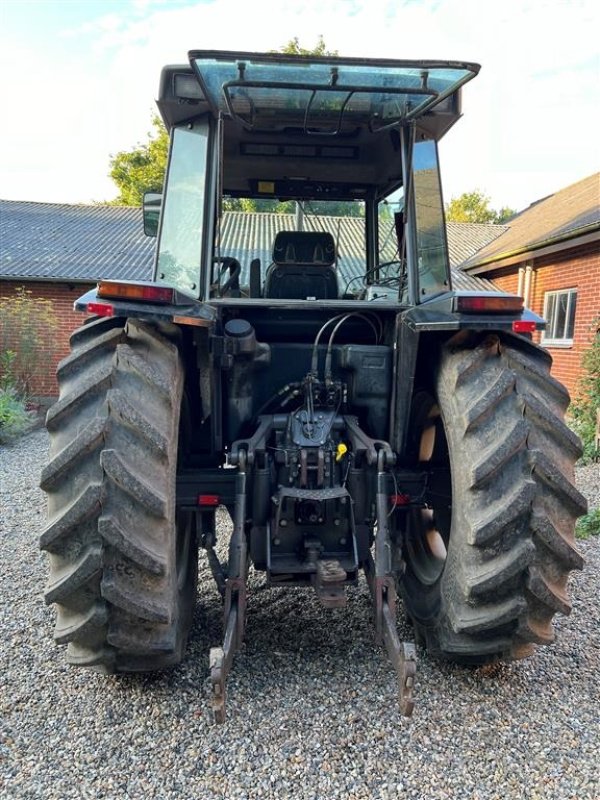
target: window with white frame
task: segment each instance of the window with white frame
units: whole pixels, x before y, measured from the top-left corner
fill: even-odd
[[[542,342],[546,345],[572,345],[573,339],[577,292],[576,288],[557,291],[547,292],[544,297],[544,311],[543,315],[547,322],[547,326],[544,332]]]

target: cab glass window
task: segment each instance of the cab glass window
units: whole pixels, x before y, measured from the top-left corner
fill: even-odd
[[[417,252],[419,283],[419,293],[421,297],[446,291],[450,289],[448,256],[437,149],[435,142],[428,140],[414,143],[413,157],[415,210],[417,231]]]
[[[182,291],[197,297],[199,293],[200,269],[205,202],[205,182],[208,141],[208,123],[201,121],[187,127],[174,129],[171,153],[163,203],[161,228],[157,262],[157,280],[174,286]]]
[[[408,286],[406,266],[406,253],[404,235],[404,187],[399,187],[378,203],[377,214],[377,261],[369,282],[376,285],[370,291],[368,299],[399,300],[406,304]]]

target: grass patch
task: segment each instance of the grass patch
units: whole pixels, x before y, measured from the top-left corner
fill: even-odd
[[[600,508],[593,510],[586,515],[578,519],[575,530],[576,539],[586,539],[592,536],[600,536]]]

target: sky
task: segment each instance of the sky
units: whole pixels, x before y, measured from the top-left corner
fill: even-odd
[[[115,0],[0,0],[0,196],[4,199],[68,203],[99,202],[115,198],[118,191],[108,176],[110,155],[148,140],[161,66],[168,63],[185,63],[190,49],[269,50],[280,48],[294,36],[310,49],[323,34],[327,48],[348,56],[473,61],[482,64],[480,75],[463,89],[463,116],[439,144],[445,201],[476,188],[488,196],[492,207],[519,209],[600,170],[600,4],[595,0],[438,0]]]

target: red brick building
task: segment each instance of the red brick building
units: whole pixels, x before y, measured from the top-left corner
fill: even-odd
[[[0,298],[11,298],[24,289],[36,300],[48,300],[52,302],[56,327],[50,336],[43,336],[36,352],[36,369],[30,391],[33,396],[50,397],[57,395],[55,376],[57,363],[69,352],[69,337],[72,331],[83,323],[83,314],[73,311],[73,302],[96,283],[99,278],[148,279],[152,273],[153,240],[146,237],[143,232],[141,209],[109,206],[81,206],[11,201],[0,201]]]
[[[550,319],[553,335],[542,340],[555,358],[555,375],[573,391],[579,375],[581,355],[592,339],[594,320],[600,312],[600,186],[597,174],[535,204],[503,226],[449,223],[447,227],[453,285],[459,289],[500,289],[521,293],[534,311]],[[152,275],[154,240],[143,235],[141,208],[106,206],[78,206],[10,201],[0,201],[0,298],[11,298],[23,286],[36,298],[51,300],[58,326],[54,334],[43,341],[37,353],[37,366],[32,393],[41,397],[57,395],[55,374],[57,362],[68,353],[70,333],[82,323],[82,315],[73,311],[73,301],[100,279],[149,280]],[[294,221],[281,214],[256,214],[253,221],[244,213],[242,225],[236,212],[228,213],[221,236],[230,254],[249,264],[249,252],[268,265],[274,233]],[[356,256],[357,263],[362,260],[359,243]]]
[[[553,373],[575,396],[581,372],[581,357],[591,343],[599,325],[600,315],[600,173],[596,173],[534,204],[509,221],[504,232],[460,266],[471,275],[490,278],[500,290],[517,293],[524,297],[526,305],[547,320],[547,330],[536,336],[538,342],[548,349],[554,360]]]
[[[58,325],[52,336],[46,337],[38,349],[36,369],[30,392],[42,398],[57,395],[55,374],[58,361],[69,353],[69,334],[82,324],[83,315],[73,311],[73,302],[100,279],[150,280],[152,276],[154,241],[143,234],[141,209],[132,207],[63,205],[9,201],[0,201],[0,298],[11,298],[24,288],[35,298],[51,300]],[[223,247],[247,266],[252,258],[258,256],[265,266],[270,263],[272,242],[277,231],[294,225],[293,215],[228,212],[225,216],[221,238]],[[493,286],[488,280],[472,277],[454,268],[458,263],[504,231],[499,225],[449,225],[448,236],[454,285],[458,288],[491,290]],[[362,221],[345,217],[346,237],[351,249],[345,256],[348,268],[362,274],[363,264]]]
[[[96,283],[87,284],[43,281],[12,281],[0,280],[0,299],[14,297],[25,288],[35,300],[47,300],[52,303],[56,327],[52,331],[52,336],[42,337],[41,342],[36,351],[36,370],[30,390],[32,395],[40,398],[56,396],[58,392],[55,376],[57,364],[69,351],[69,338],[71,333],[82,324],[84,317],[81,313],[73,310],[73,302]],[[18,349],[18,337],[8,338],[9,349]]]

